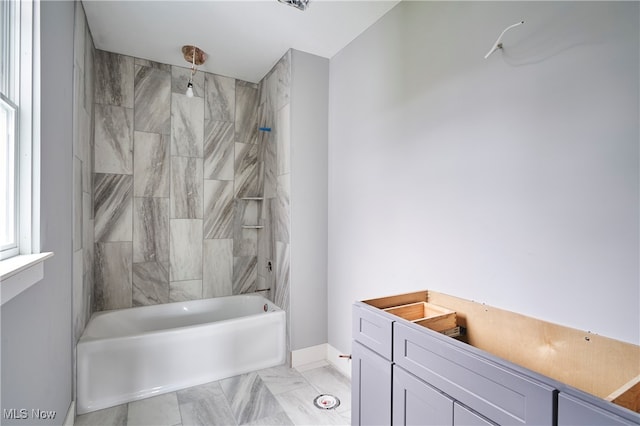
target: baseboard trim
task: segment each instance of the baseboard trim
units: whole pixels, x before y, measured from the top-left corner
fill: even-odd
[[[338,357],[343,353],[326,342],[322,344],[300,349],[291,352],[291,366],[294,368],[308,364],[325,361],[333,366],[344,375],[350,378],[351,376],[351,359]]]
[[[75,416],[76,406],[75,399],[73,402],[72,400],[64,421],[63,426],[73,426],[75,422]]]

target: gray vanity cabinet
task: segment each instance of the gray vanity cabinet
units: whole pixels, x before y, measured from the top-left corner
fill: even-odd
[[[484,326],[500,353],[500,336],[508,334],[514,340],[514,333],[509,333],[512,322],[523,321],[534,331],[527,338],[551,337],[557,349],[571,340],[573,347],[589,350],[588,357],[600,355],[598,367],[608,360],[609,353],[617,353],[617,371],[637,375],[640,350],[636,346],[592,336],[586,340],[581,332],[547,322],[539,326],[538,321],[505,311],[434,292],[418,292],[353,303],[352,354],[352,425],[435,425],[474,426],[502,425],[601,426],[640,425],[640,414],[592,394],[588,394],[566,383],[538,373],[488,351],[478,344],[479,328]],[[423,322],[431,299],[433,304],[457,311],[461,318],[459,325],[466,328],[468,344],[428,328]],[[537,344],[526,346],[525,351],[535,356],[536,348],[548,348],[549,342],[544,340]],[[637,383],[630,392],[622,386],[620,395],[637,395]],[[570,354],[559,358],[561,365],[569,365]],[[457,329],[443,328],[443,333],[457,333]],[[523,339],[521,346],[531,342]],[[518,343],[504,342],[513,347]]]
[[[391,424],[392,363],[388,360],[375,353],[358,342],[353,342],[352,351],[352,386],[356,391],[352,391],[352,425],[387,425]]]
[[[454,426],[496,426],[496,424],[486,419],[478,414],[467,408],[463,406],[458,402],[454,402]]]
[[[584,399],[560,391],[558,398],[558,426],[572,426],[576,425],[587,426],[602,426],[639,425],[640,416],[634,416],[632,414],[626,418],[613,413],[609,410],[597,406],[598,402],[586,394]],[[584,400],[589,398],[591,401]]]
[[[475,350],[459,342],[415,325],[395,322],[393,339],[395,363],[451,397],[499,424],[520,425],[552,425],[554,420],[554,398],[556,392],[554,388],[510,369],[505,365],[493,361],[491,356],[480,357]]]

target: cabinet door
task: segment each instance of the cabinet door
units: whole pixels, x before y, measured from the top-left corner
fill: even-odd
[[[601,408],[584,400],[577,398],[560,391],[558,398],[558,426],[571,426],[575,425],[594,426],[598,426],[605,425],[609,426],[628,425],[640,425],[640,416],[630,411],[629,410],[628,418],[624,418]]]
[[[393,426],[400,425],[441,426],[453,424],[453,400],[429,385],[397,366],[393,366]]]
[[[395,322],[393,338],[394,351],[393,358],[396,364],[468,407],[499,424],[536,426],[554,424],[554,406],[556,391],[553,387],[509,368],[499,359],[488,354],[484,356],[476,349],[455,340],[414,324]]]
[[[496,424],[488,420],[476,413],[465,407],[461,405],[457,402],[454,402],[454,417],[453,422],[454,426],[495,426]]]
[[[352,352],[352,399],[351,403],[352,425],[389,425],[391,420],[391,408],[392,368],[390,362],[357,342],[353,341]]]

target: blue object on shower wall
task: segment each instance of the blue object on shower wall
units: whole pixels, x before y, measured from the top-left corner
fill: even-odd
[[[259,130],[265,132],[271,132],[271,128],[269,127],[260,127]]]

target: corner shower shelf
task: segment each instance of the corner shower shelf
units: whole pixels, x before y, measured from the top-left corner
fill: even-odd
[[[261,229],[265,227],[261,225],[241,225],[242,229]]]
[[[264,197],[242,197],[241,200],[247,200],[260,201],[264,200]]]

